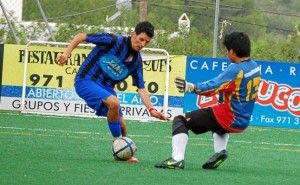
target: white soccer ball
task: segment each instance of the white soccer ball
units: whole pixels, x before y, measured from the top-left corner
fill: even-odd
[[[119,138],[118,138],[113,142],[112,147],[113,156],[118,160],[125,161],[132,157],[137,149],[137,148],[134,142],[130,138],[126,137],[121,137]]]

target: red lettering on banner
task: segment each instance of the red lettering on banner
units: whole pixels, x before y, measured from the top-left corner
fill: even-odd
[[[261,104],[262,105],[272,105],[275,109],[280,111],[284,111],[288,110],[291,113],[297,116],[300,116],[300,89],[298,88],[293,88],[289,86],[286,84],[279,84],[275,82],[269,82],[262,80],[260,86],[257,98],[257,103]]]
[[[260,83],[258,95],[256,99],[257,103],[265,106],[268,105],[272,105],[275,109],[280,111],[284,111],[288,110],[291,113],[296,116],[300,116],[300,88],[293,88],[289,86],[286,84],[279,84],[275,82],[270,82],[262,80],[261,79],[261,83]],[[197,98],[197,106],[200,108],[204,108],[215,105],[218,103],[218,99],[217,95],[212,97],[207,97],[200,95]]]
[[[293,113],[295,115],[300,116],[300,90],[299,88],[297,89],[292,89],[290,94],[289,95],[289,100],[291,101],[288,101],[288,107],[291,113]]]
[[[263,80],[261,80],[259,87],[259,96],[257,96],[256,100],[259,104],[266,105],[271,104],[275,98],[276,97],[276,93],[272,93],[275,92],[278,90],[278,85],[276,83],[272,82],[267,82]]]

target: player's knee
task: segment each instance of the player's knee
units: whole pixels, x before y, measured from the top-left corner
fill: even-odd
[[[114,96],[110,96],[105,103],[107,104],[109,109],[115,110],[119,110],[120,106],[120,101]]]
[[[109,106],[110,110],[111,109],[119,110],[120,106],[120,102],[116,101],[114,102],[112,102]]]
[[[178,116],[176,116],[173,120],[172,130],[172,134],[173,136],[177,134],[182,133],[188,134],[187,120],[182,116],[180,115]]]

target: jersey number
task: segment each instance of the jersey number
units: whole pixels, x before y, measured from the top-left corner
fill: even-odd
[[[249,101],[255,99],[257,95],[259,85],[260,81],[260,77],[256,77],[252,79],[253,80],[248,81],[247,86],[247,92],[246,101]]]

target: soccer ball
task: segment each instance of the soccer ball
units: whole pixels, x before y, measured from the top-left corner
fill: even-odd
[[[137,149],[137,148],[134,142],[130,138],[126,137],[122,137],[118,138],[113,142],[112,147],[113,156],[118,160],[125,161],[132,157],[136,151]]]

